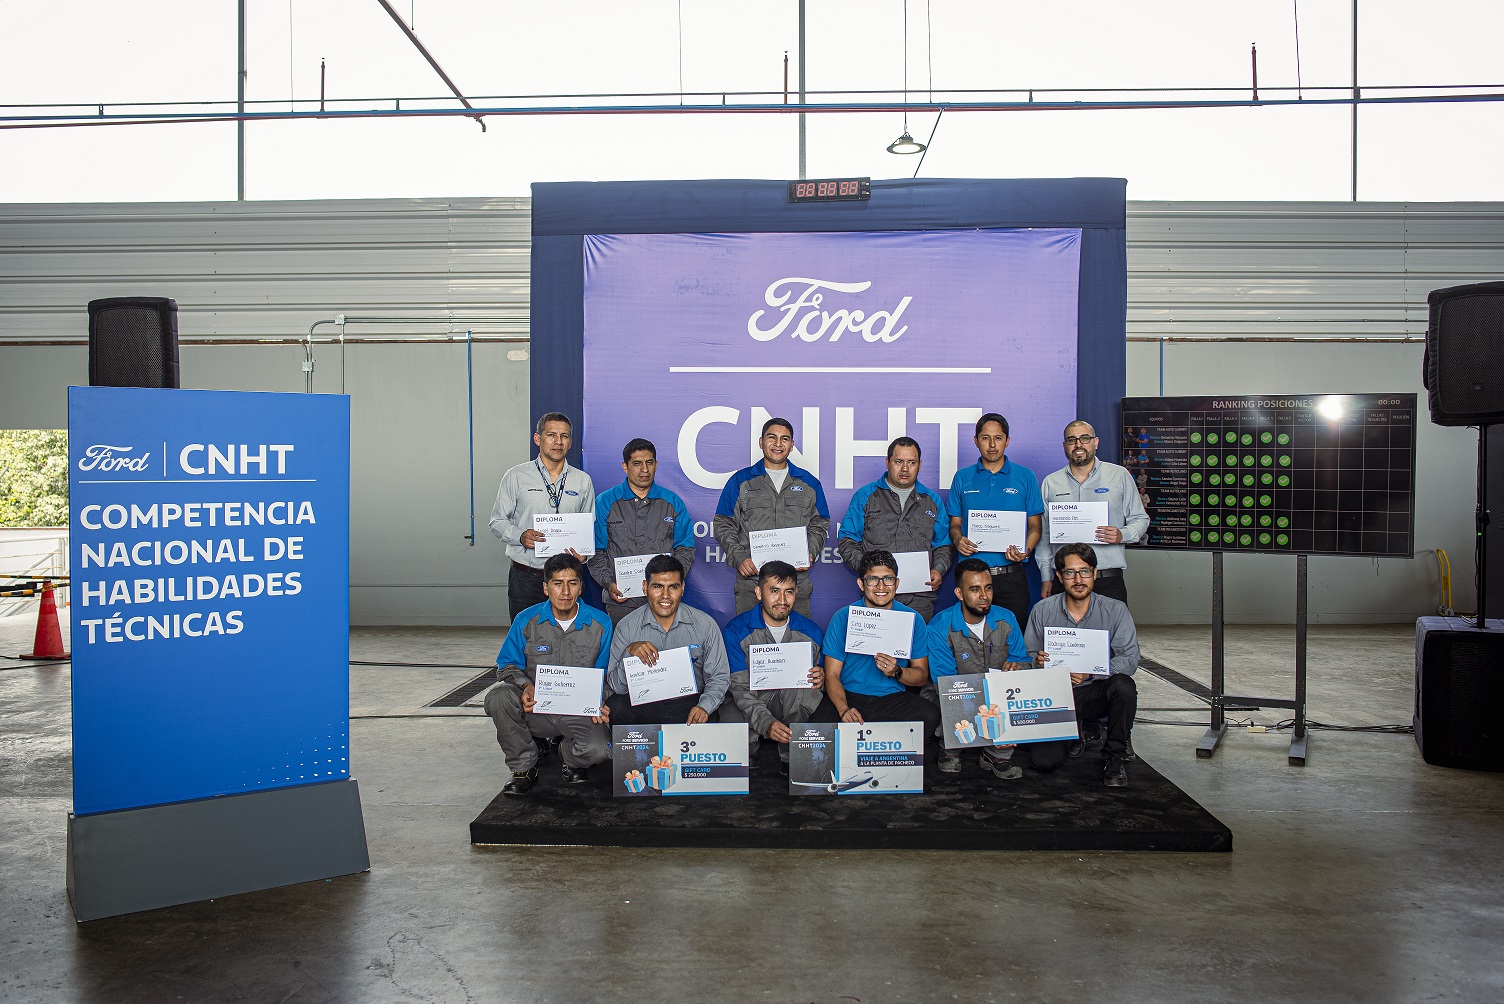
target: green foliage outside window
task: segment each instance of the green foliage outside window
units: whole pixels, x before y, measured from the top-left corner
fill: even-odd
[[[0,430],[0,527],[35,527],[68,526],[68,453],[66,430]]]

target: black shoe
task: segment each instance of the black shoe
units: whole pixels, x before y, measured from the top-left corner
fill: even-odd
[[[1086,740],[1079,738],[1068,741],[1065,753],[1066,758],[1078,758],[1084,753],[1086,746]]]
[[[762,765],[761,761],[761,757],[759,753],[753,753],[749,755],[747,766],[750,771],[758,771]]]
[[[790,776],[790,767],[787,761],[779,760],[779,775],[786,778]]]
[[[557,751],[562,741],[563,736],[556,736],[551,738],[535,738],[535,742],[538,752],[538,760],[540,763],[547,760],[551,754]]]
[[[1110,787],[1128,787],[1128,781],[1124,756],[1117,754],[1109,754],[1102,762],[1102,773],[1104,784]]]
[[[569,785],[578,785],[588,783],[588,767],[575,768],[564,762],[561,766],[561,778],[563,783]]]
[[[1105,734],[1102,729],[1099,723],[1091,723],[1086,726],[1081,737],[1087,745],[1094,746],[1100,743],[1105,738]]]
[[[527,771],[513,774],[511,779],[502,787],[502,795],[520,795],[524,794],[537,784],[539,776],[539,769],[535,766]]]
[[[1122,754],[1124,762],[1132,762],[1136,760],[1136,754],[1132,746],[1131,737],[1126,741],[1124,753]]]

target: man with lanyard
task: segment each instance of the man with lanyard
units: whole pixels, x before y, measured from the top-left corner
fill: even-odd
[[[1071,673],[1078,725],[1084,736],[1104,714],[1108,717],[1107,737],[1103,746],[1102,775],[1106,786],[1127,787],[1126,763],[1133,759],[1131,731],[1137,708],[1136,684],[1133,678],[1140,660],[1135,625],[1126,604],[1095,592],[1097,581],[1096,555],[1091,545],[1071,542],[1054,551],[1054,569],[1064,588],[1034,606],[1025,634],[1026,647],[1034,654],[1034,666],[1047,667],[1050,658],[1044,650],[1044,628],[1061,627],[1108,632],[1110,653],[1108,677]],[[1031,758],[1035,769],[1048,773],[1059,767],[1065,757],[1078,757],[1085,749],[1085,740],[1031,743]]]
[[[673,556],[657,555],[647,564],[644,575],[647,603],[620,619],[613,638],[606,682],[612,695],[607,698],[608,723],[613,725],[685,723],[691,726],[709,721],[724,700],[730,683],[726,652],[719,626],[708,614],[682,603],[684,588],[684,568]],[[685,696],[641,704],[632,704],[623,659],[630,655],[649,665],[657,665],[660,652],[687,647],[692,666],[696,692]]]
[[[1042,596],[1048,597],[1059,585],[1052,582],[1054,545],[1050,543],[1048,506],[1057,502],[1107,502],[1108,510],[1106,524],[1096,527],[1094,549],[1098,561],[1096,594],[1128,602],[1125,577],[1126,557],[1124,545],[1138,541],[1148,529],[1150,519],[1144,508],[1133,475],[1124,467],[1096,459],[1098,439],[1091,425],[1083,420],[1075,420],[1065,428],[1063,445],[1068,465],[1046,476],[1040,488],[1046,508],[1043,534],[1035,553],[1042,579]]]
[[[655,445],[646,439],[634,438],[622,450],[626,480],[602,493],[596,500],[595,553],[586,564],[602,591],[603,603],[614,624],[647,601],[640,593],[640,581],[632,583],[635,596],[627,597],[617,578],[617,558],[671,553],[680,563],[687,577],[696,555],[693,522],[681,497],[655,484],[657,462]]]
[[[914,612],[895,600],[897,583],[896,559],[888,552],[871,550],[864,556],[858,570],[857,582],[863,598],[836,611],[824,635],[825,691],[838,721],[848,723],[921,721],[926,744],[933,742],[942,717],[937,704],[908,689],[923,686],[929,679],[926,624],[915,614],[908,658],[896,658],[890,653],[867,654],[847,652],[847,628],[852,607]]]
[[[734,474],[723,488],[713,523],[713,533],[735,574],[734,591],[736,613],[744,613],[757,605],[755,593],[759,565],[751,558],[750,535],[752,531],[803,527],[807,541],[808,559],[794,564],[799,576],[795,609],[806,617],[811,616],[811,586],[807,571],[823,550],[830,523],[830,515],[821,484],[814,475],[787,461],[793,447],[793,429],[788,419],[772,418],[764,424],[760,441],[764,460]]]
[[[1025,564],[1041,536],[1041,516],[1043,509],[1037,478],[1029,468],[1007,460],[1005,452],[1009,442],[1009,425],[1001,414],[987,413],[976,422],[974,442],[979,452],[978,464],[957,471],[949,491],[950,536],[959,557],[976,557],[988,564],[993,586],[993,602],[1009,610],[1020,624],[1026,622],[1030,599]],[[1010,545],[1005,553],[985,552],[966,536],[968,514],[974,510],[1001,510],[1022,511],[1027,515],[1025,546]]]
[[[512,622],[497,659],[499,682],[487,692],[483,707],[496,725],[497,739],[513,775],[501,791],[507,795],[523,795],[538,782],[538,764],[542,751],[534,739],[550,740],[560,736],[561,776],[566,785],[585,783],[589,766],[606,760],[611,756],[604,715],[593,717],[534,713],[537,665],[576,666],[606,668],[613,628],[604,613],[580,602],[585,569],[577,558],[567,553],[547,558],[543,573],[546,601],[523,610]]]
[[[928,630],[929,673],[937,685],[941,676],[1027,669],[1033,665],[1022,632],[1011,611],[992,605],[992,580],[988,565],[976,558],[966,558],[956,566],[954,591],[959,603],[944,610],[931,621]],[[1001,779],[1011,780],[1022,776],[1022,770],[1011,762],[1014,746],[985,747],[980,754],[979,765]],[[959,750],[942,749],[938,766],[940,772],[957,773],[962,769]]]
[[[855,573],[865,552],[882,549],[896,555],[923,551],[928,576],[923,589],[899,592],[897,599],[918,612],[927,623],[934,614],[935,591],[950,564],[952,552],[944,506],[937,493],[918,481],[921,458],[919,443],[907,436],[893,440],[887,450],[887,474],[854,493],[840,527],[836,548],[846,566]]]
[[[595,491],[589,474],[568,465],[566,458],[572,444],[572,424],[568,416],[550,411],[539,418],[533,440],[540,452],[535,460],[509,468],[501,480],[489,524],[492,533],[504,543],[511,563],[508,579],[509,614],[514,621],[523,610],[544,600],[543,559],[535,555],[536,544],[545,537],[533,529],[533,516],[542,513],[590,513],[595,509]],[[578,561],[580,554],[571,552]]]
[[[760,737],[766,737],[778,745],[781,775],[788,776],[790,728],[809,721],[822,699],[821,641],[824,635],[816,623],[792,610],[798,586],[795,568],[782,561],[768,561],[760,568],[756,593],[759,605],[730,621],[723,632],[730,669],[730,699],[721,707],[721,722],[745,721],[749,727],[749,766],[759,767]],[[794,644],[809,643],[811,655],[807,687],[752,691],[749,664],[751,646]]]

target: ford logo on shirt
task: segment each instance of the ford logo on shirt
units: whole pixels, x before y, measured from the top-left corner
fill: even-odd
[[[926,510],[924,515],[931,517],[931,518],[935,517],[935,513],[930,510]]]
[[[675,517],[671,516],[665,516],[663,521],[671,523],[675,522]]]
[[[551,646],[545,644],[543,645],[539,645],[535,647],[535,653],[546,653],[551,651]]]
[[[969,660],[970,656],[970,652],[962,652],[960,655],[961,660],[966,661],[964,660]]]
[[[565,493],[570,496],[578,497],[579,493],[573,490],[566,490]]]
[[[804,490],[804,487],[801,485],[795,485],[790,487],[790,490],[796,492],[800,492]]]
[[[1099,494],[1106,493],[1110,492],[1111,489],[1104,487],[1093,490]]]
[[[1002,490],[1006,494],[1018,494],[1020,491],[1016,488],[1009,487]]]

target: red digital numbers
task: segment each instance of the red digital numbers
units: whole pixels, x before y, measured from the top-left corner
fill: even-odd
[[[812,182],[807,183],[797,183],[795,187],[795,198],[810,198],[816,196],[816,185]]]

